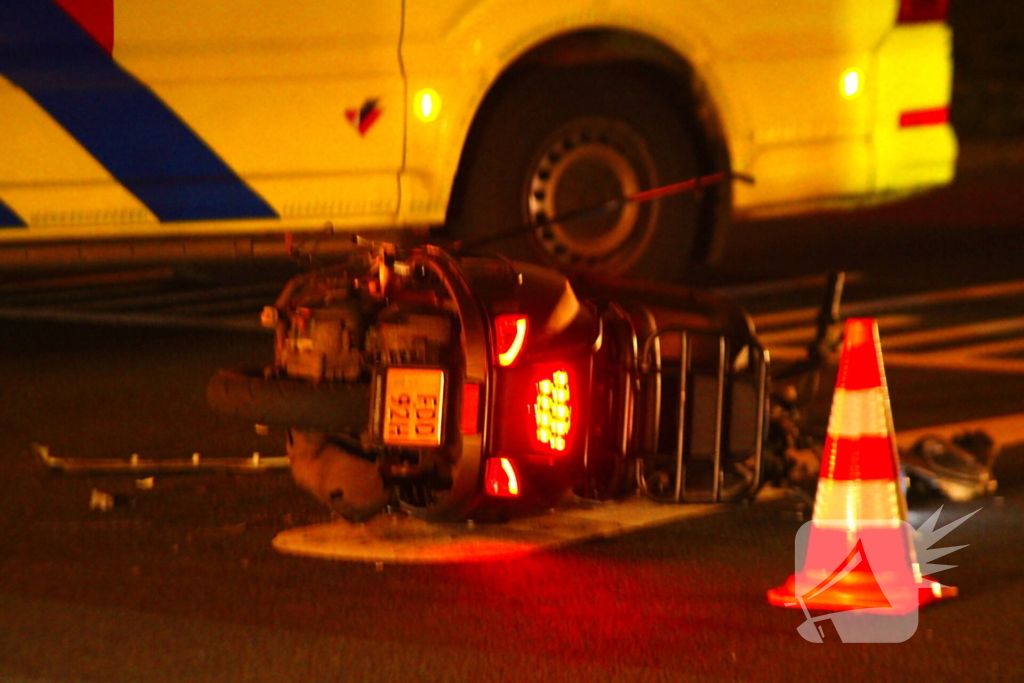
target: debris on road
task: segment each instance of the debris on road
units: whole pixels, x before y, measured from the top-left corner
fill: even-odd
[[[196,472],[227,471],[235,473],[258,473],[286,469],[290,466],[287,457],[263,457],[257,452],[246,458],[204,458],[197,452],[187,459],[142,459],[136,453],[126,460],[106,457],[84,458],[63,458],[52,456],[48,446],[35,443],[31,446],[33,453],[37,456],[48,471],[63,474],[127,474],[138,475],[154,473],[179,474]]]
[[[992,438],[982,431],[971,431],[948,439],[935,435],[923,436],[901,456],[904,470],[909,480],[909,492],[924,497],[940,495],[954,502],[966,502],[983,495],[994,493],[997,487],[997,481],[992,475],[992,466],[1000,450]]]
[[[89,506],[91,510],[98,510],[104,512],[112,510],[115,505],[114,495],[92,488]]]
[[[93,487],[90,494],[90,500],[89,504],[90,510],[97,510],[101,512],[108,512],[117,507],[135,507],[135,500],[126,494],[112,494]]]

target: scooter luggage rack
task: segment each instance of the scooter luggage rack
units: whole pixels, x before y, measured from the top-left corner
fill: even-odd
[[[637,480],[642,493],[653,500],[668,503],[711,503],[735,501],[753,495],[759,483],[762,451],[766,421],[767,355],[755,341],[749,340],[741,351],[749,354],[745,366],[733,370],[728,339],[722,335],[680,326],[668,326],[657,330],[645,341],[641,355],[639,401],[642,405],[642,428],[638,435],[640,457],[637,463]],[[668,367],[661,348],[670,335],[679,336],[679,368]],[[687,469],[705,462],[707,454],[711,456],[710,478],[705,472],[700,487],[687,486]],[[674,453],[665,452],[665,430],[675,426]],[[708,395],[713,394],[713,432],[708,434],[707,425],[697,421],[709,417]],[[694,453],[698,440],[706,447],[713,438],[711,453]],[[713,373],[706,373],[708,356],[717,357]],[[694,368],[695,346],[701,346],[700,368]],[[665,396],[666,383],[672,388],[677,381],[679,391]],[[726,485],[727,467],[735,480]],[[745,407],[746,418],[735,413]],[[672,405],[672,396],[678,399],[678,405]],[[711,378],[715,381],[713,389],[708,386]],[[730,411],[726,412],[726,401],[730,401]],[[753,459],[752,467],[743,462]]]

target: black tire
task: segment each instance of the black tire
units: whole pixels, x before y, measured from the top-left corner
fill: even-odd
[[[322,382],[317,384],[307,381],[295,379],[264,377],[262,370],[221,369],[216,373],[207,385],[207,402],[215,411],[255,423],[331,432],[358,433],[366,428],[370,412],[369,385],[364,383]]]
[[[667,280],[678,279],[693,255],[701,220],[710,214],[694,194],[680,195],[554,226],[548,219],[642,190],[695,177],[701,173],[691,133],[664,97],[642,78],[626,68],[546,70],[527,74],[500,91],[474,134],[448,218],[453,238],[472,241],[535,223],[538,229],[491,241],[470,251],[538,262],[567,269],[583,269]]]

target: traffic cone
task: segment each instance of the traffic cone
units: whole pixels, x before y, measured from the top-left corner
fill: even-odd
[[[957,590],[921,576],[911,534],[903,488],[899,485],[900,469],[876,321],[872,319],[848,319],[844,339],[815,502],[802,569],[782,585],[767,592],[771,605],[814,610],[835,611],[867,609],[887,613],[906,613],[941,598],[954,596]]]

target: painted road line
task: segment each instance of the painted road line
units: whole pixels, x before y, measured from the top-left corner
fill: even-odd
[[[927,355],[935,356],[956,355],[963,354],[978,357],[990,357],[1018,353],[1024,350],[1024,337],[1003,340],[962,346],[952,350],[931,352]]]
[[[999,447],[1005,448],[1024,443],[1024,413],[1016,413],[1002,416],[972,420],[910,430],[902,430],[897,433],[897,443],[901,449],[909,449],[922,437],[932,435],[947,439],[959,434],[969,431],[982,431],[988,434]]]
[[[718,293],[733,298],[748,298],[800,291],[811,289],[818,289],[824,291],[827,281],[827,275],[815,275],[788,279],[724,287],[713,289]],[[864,277],[862,272],[851,272],[845,274],[845,283],[850,284],[863,281]]]
[[[883,349],[905,349],[909,347],[917,347],[999,334],[1024,331],[1024,316],[1018,317],[980,322],[950,327],[918,331],[883,337]],[[965,347],[960,347],[959,351],[965,351]]]
[[[1024,280],[1011,281],[929,292],[845,304],[841,306],[842,317],[869,316],[900,309],[920,307],[948,303],[956,303],[1012,297],[1024,294]],[[756,327],[766,329],[815,321],[819,310],[816,306],[755,315],[753,317]]]
[[[882,350],[886,364],[893,366],[990,372],[1005,374],[1024,374],[1024,359],[1000,358],[1001,354],[1024,352],[1024,337],[973,344],[961,344],[956,347],[927,352],[905,352],[924,345],[961,341],[984,336],[1024,331],[1024,316],[945,328],[925,330],[882,336]],[[784,330],[758,335],[761,340],[769,349],[772,358],[780,360],[793,360],[801,358],[807,353],[805,347],[794,344],[802,340],[810,341],[805,335],[810,328],[803,327],[790,330]],[[900,316],[891,316],[900,324],[910,320],[900,320]]]
[[[801,344],[805,346],[813,340],[817,330],[815,326],[799,326],[801,327],[790,328],[767,332],[763,334],[758,333],[758,338],[762,344],[769,347],[774,346],[788,346],[794,344]],[[890,315],[888,316],[880,316],[877,320],[879,327],[882,331],[901,329],[915,326],[920,324],[921,320],[920,316],[906,315]]]
[[[990,372],[1005,374],[1024,374],[1024,359],[998,357],[1002,354],[1024,351],[1024,337],[1006,340],[962,346],[956,348],[933,352],[910,354],[886,354],[886,360],[893,358],[895,363],[907,366]]]
[[[973,357],[956,352],[948,352],[939,354],[887,353],[883,349],[884,362],[887,366],[932,369],[984,372],[1000,374],[1024,374],[1024,360],[1016,359]]]
[[[938,353],[915,353],[887,352],[883,341],[883,358],[886,367],[893,367],[980,372],[999,374],[1024,374],[1024,360],[969,356],[957,351]],[[768,348],[769,355],[772,361],[794,361],[806,358],[807,348],[799,346],[780,346]]]
[[[406,516],[381,515],[363,524],[352,524],[343,520],[282,531],[273,540],[273,546],[282,553],[345,561],[418,564],[435,563],[455,563],[506,560],[589,540],[613,537],[686,519],[708,516],[729,509],[727,504],[709,504],[665,505],[637,496],[624,501],[604,503],[591,506],[576,505],[561,507],[552,512],[499,524],[454,524],[430,523]],[[778,499],[786,495],[782,490],[768,488],[758,494],[758,500]]]

